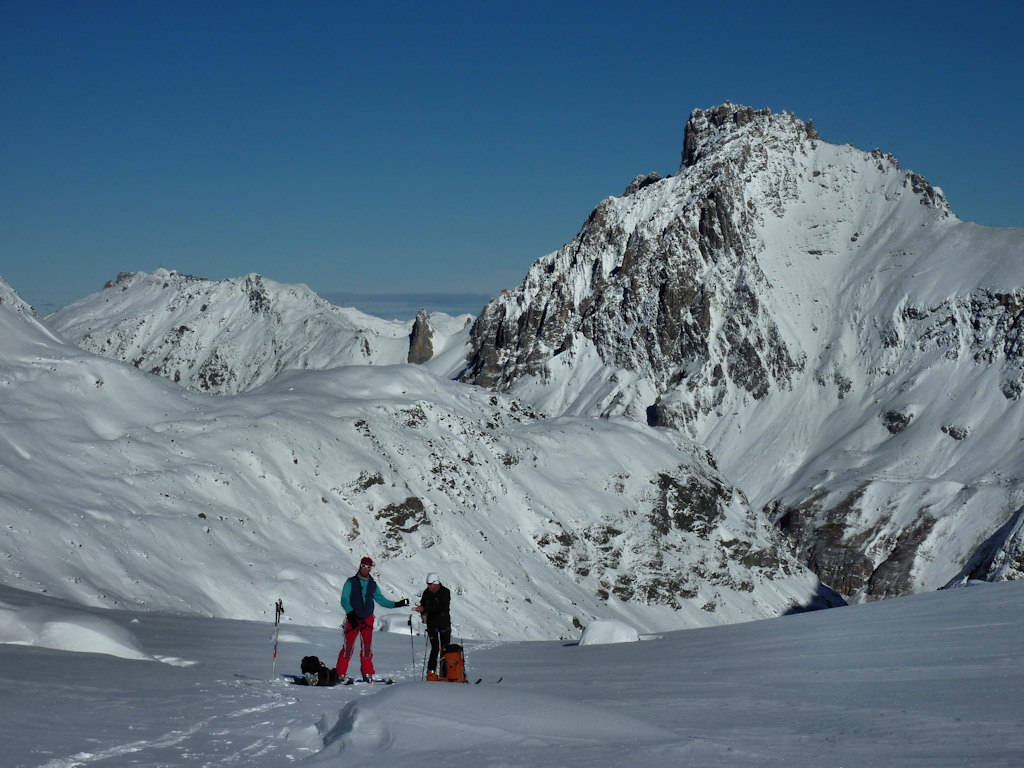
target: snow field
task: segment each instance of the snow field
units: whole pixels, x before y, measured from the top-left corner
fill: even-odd
[[[874,765],[1011,768],[1024,752],[1024,664],[1018,642],[1024,627],[1024,583],[987,584],[763,621],[667,633],[638,642],[619,642],[631,629],[616,622],[595,622],[591,642],[466,642],[468,675],[485,680],[479,686],[420,682],[424,637],[409,637],[402,612],[389,612],[390,629],[374,635],[377,672],[396,678],[396,685],[311,688],[271,679],[273,624],[89,608],[0,587],[0,732],[10,767],[243,765],[268,768],[300,762],[308,766],[381,764],[401,768],[430,764],[556,768],[613,765],[789,768]],[[315,655],[332,664],[340,641],[340,631],[293,624],[286,613],[279,635],[278,674],[297,673],[302,656]],[[89,635],[51,633],[58,626],[91,626]]]

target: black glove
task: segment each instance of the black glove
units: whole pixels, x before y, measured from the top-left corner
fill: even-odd
[[[354,610],[346,614],[346,616],[348,623],[351,628],[355,628],[359,622],[359,618]]]
[[[409,599],[403,598],[395,602],[395,607],[407,607],[410,603]]]

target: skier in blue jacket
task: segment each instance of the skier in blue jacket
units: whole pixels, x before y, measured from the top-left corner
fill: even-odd
[[[374,563],[370,557],[362,557],[357,574],[346,580],[340,599],[341,605],[346,614],[346,620],[343,627],[344,635],[344,645],[339,654],[336,667],[339,677],[346,678],[349,662],[353,654],[357,636],[361,637],[360,665],[363,681],[372,681],[375,671],[372,660],[372,638],[374,619],[374,603],[388,609],[410,605],[407,597],[393,602],[384,596],[370,574]]]

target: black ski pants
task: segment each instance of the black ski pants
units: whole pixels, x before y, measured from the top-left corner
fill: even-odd
[[[428,671],[436,671],[439,653],[442,648],[450,643],[451,635],[451,627],[441,629],[428,629],[428,637],[430,641],[430,650],[427,667]]]

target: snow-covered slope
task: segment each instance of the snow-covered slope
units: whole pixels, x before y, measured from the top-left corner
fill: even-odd
[[[337,594],[362,554],[377,559],[382,588],[393,597],[419,595],[426,572],[439,571],[469,617],[459,629],[467,636],[565,637],[597,616],[624,618],[647,631],[775,616],[816,599],[818,580],[788,554],[780,537],[708,461],[705,451],[674,430],[655,430],[624,420],[565,418],[537,420],[513,399],[433,375],[421,365],[363,366],[284,372],[258,390],[228,397],[192,392],[136,368],[85,352],[56,338],[0,279],[0,550],[0,583],[96,605],[165,609],[239,618],[259,617],[271,596],[283,598],[297,621],[334,626],[341,620]]]
[[[62,337],[100,355],[128,362],[144,371],[158,374],[192,389],[219,394],[232,394],[249,390],[269,381],[283,370],[332,368],[342,365],[383,365],[405,363],[409,358],[412,324],[380,319],[352,309],[333,306],[302,285],[286,285],[255,275],[215,282],[162,269],[152,273],[123,273],[100,292],[86,297],[47,317],[45,323]],[[471,317],[454,318],[438,313],[422,321],[428,324],[419,336],[429,335],[429,359],[441,357],[450,343],[462,351]],[[457,370],[464,365],[460,357],[453,362]]]
[[[682,165],[675,177],[637,177],[622,196],[601,202],[573,241],[533,265],[521,285],[490,302],[474,325],[468,381],[506,391],[548,414],[625,415],[639,421],[675,426],[709,447],[723,473],[743,489],[756,507],[767,507],[807,563],[845,595],[883,596],[932,589],[969,572],[981,578],[1012,578],[1024,575],[1021,538],[1022,394],[1024,388],[1024,230],[984,228],[956,219],[940,191],[878,150],[869,153],[822,141],[813,125],[787,115],[728,104],[692,114],[686,130]]]
[[[624,645],[556,642],[467,642],[468,672],[480,686],[421,682],[424,637],[411,638],[402,613],[391,632],[378,632],[373,643],[377,671],[397,681],[390,686],[303,687],[272,679],[272,614],[261,623],[84,608],[42,596],[0,587],[0,719],[4,740],[4,765],[13,768],[88,766],[327,766],[382,765],[391,768],[420,768],[427,765],[571,768],[698,766],[702,768],[820,768],[824,766],[916,766],[931,768],[1017,768],[1024,750],[1024,658],[1019,651],[1024,624],[1024,583],[972,584],[968,587],[797,616],[659,635]],[[287,602],[275,671],[298,675],[302,657],[313,654],[332,663],[339,649],[339,630],[306,626],[292,620]]]

